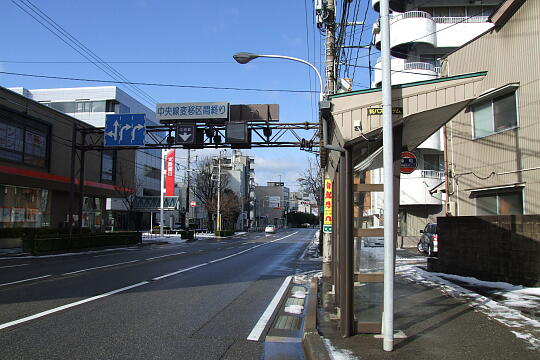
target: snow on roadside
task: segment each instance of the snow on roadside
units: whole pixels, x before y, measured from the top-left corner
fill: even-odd
[[[441,273],[431,273],[412,265],[400,265],[396,270],[404,277],[414,282],[434,287],[439,287],[450,296],[467,301],[469,305],[493,319],[511,328],[511,332],[517,337],[527,342],[531,349],[540,350],[540,321],[528,317],[512,307],[518,305],[522,307],[537,307],[538,296],[540,295],[540,288],[526,288],[505,283],[487,282],[473,278]],[[497,295],[509,299],[498,302],[455,284],[451,280],[457,281],[475,286],[499,289]]]
[[[359,357],[355,356],[355,355],[352,351],[343,349],[339,349],[333,346],[330,340],[323,337],[323,341],[326,348],[329,354],[331,359],[336,360],[349,360],[360,359]]]

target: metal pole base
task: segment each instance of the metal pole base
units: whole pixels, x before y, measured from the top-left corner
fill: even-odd
[[[383,350],[386,351],[393,351],[394,344],[394,340],[392,339],[384,339],[383,342]]]

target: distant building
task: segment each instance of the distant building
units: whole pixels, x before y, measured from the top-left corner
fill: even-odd
[[[228,156],[222,157],[220,161],[222,174],[227,174],[228,180],[228,188],[234,192],[238,196],[240,203],[240,213],[236,225],[236,230],[244,230],[250,227],[251,221],[253,214],[251,210],[253,205],[252,196],[252,190],[254,186],[254,166],[255,160],[251,157],[242,154],[240,150],[232,150],[232,155]],[[218,158],[214,157],[214,162],[217,167]]]
[[[302,192],[290,192],[289,208],[290,212],[294,211],[312,214],[318,217],[319,209],[317,203],[313,194],[309,194]]]
[[[270,224],[282,227],[287,225],[285,216],[289,211],[289,199],[290,193],[289,188],[285,187],[283,182],[267,182],[267,186],[255,186],[255,202],[256,226],[261,227]]]
[[[115,85],[94,87],[64,88],[38,89],[12,88],[11,90],[51,108],[67,114],[95,127],[104,127],[106,115],[131,113],[136,114],[145,114],[147,125],[157,125],[156,117],[154,111],[145,106]],[[118,160],[119,151],[103,150],[100,162],[103,168],[102,175],[102,180],[111,184],[121,184],[132,178],[135,179],[136,196],[159,196],[161,164],[160,166],[161,150],[152,149],[136,150],[134,157],[135,166],[128,172]],[[108,200],[107,207],[114,219],[115,229],[124,229],[128,227],[127,207],[121,195]],[[150,211],[146,209],[137,209],[138,215],[136,221],[141,228],[150,228]],[[171,221],[167,214],[165,222],[168,226]]]

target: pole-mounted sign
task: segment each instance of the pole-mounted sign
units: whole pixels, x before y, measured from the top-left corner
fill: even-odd
[[[324,210],[323,233],[331,233],[332,231],[332,181],[329,179],[325,179],[324,190]]]
[[[400,171],[401,173],[406,174],[411,174],[417,167],[417,159],[415,154],[409,151],[403,151],[401,154]]]

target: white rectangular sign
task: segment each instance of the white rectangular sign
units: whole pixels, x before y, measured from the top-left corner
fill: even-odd
[[[194,120],[217,119],[229,119],[229,103],[225,102],[200,102],[198,103],[165,103],[157,104],[156,109],[156,113],[157,119],[161,121],[166,120]]]

